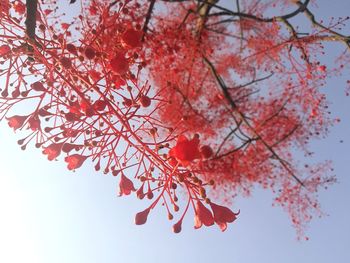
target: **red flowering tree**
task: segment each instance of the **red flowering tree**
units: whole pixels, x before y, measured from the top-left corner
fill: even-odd
[[[312,1],[261,1],[253,0],[236,2],[176,0],[138,0],[106,1],[88,0],[70,4],[81,5],[80,14],[68,21],[55,1],[17,0],[0,0],[0,70],[1,81],[0,118],[16,131],[22,131],[26,135],[18,141],[24,151],[29,143],[42,150],[49,160],[63,159],[70,170],[78,169],[87,161],[94,162],[96,170],[119,177],[119,195],[136,194],[138,198],[151,200],[149,205],[135,216],[135,223],[139,225],[146,223],[149,212],[161,203],[166,210],[170,221],[176,216],[173,232],[180,232],[183,219],[190,208],[194,210],[194,228],[217,224],[223,232],[238,216],[228,208],[236,195],[249,195],[253,188],[259,186],[276,193],[275,203],[285,207],[300,236],[314,214],[322,215],[317,198],[318,189],[334,182],[329,161],[313,165],[301,164],[292,156],[295,147],[309,155],[308,144],[311,139],[324,136],[336,121],[328,115],[326,96],[321,91],[327,77],[340,72],[345,67],[340,63],[331,66],[323,64],[324,43],[344,44],[344,50],[337,61],[349,61],[350,38],[340,32],[348,18],[340,18],[324,24],[313,15]],[[300,30],[295,18],[307,17],[309,23]],[[19,105],[25,105],[26,112],[15,110]],[[179,201],[179,194],[188,201]]]

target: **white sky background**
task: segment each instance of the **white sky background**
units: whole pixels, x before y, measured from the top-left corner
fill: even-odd
[[[242,209],[239,218],[224,234],[216,227],[193,230],[193,221],[190,215],[185,219],[182,234],[174,235],[171,230],[172,222],[167,221],[165,212],[161,207],[152,211],[145,226],[135,226],[133,222],[134,214],[146,208],[146,203],[129,197],[117,198],[117,186],[120,179],[95,172],[88,161],[75,173],[68,171],[62,158],[57,162],[49,162],[40,150],[30,147],[25,151],[21,151],[16,141],[24,136],[19,133],[15,135],[7,126],[6,122],[0,123],[0,262],[9,263],[74,263],[79,262],[90,263],[101,262],[105,263],[120,262],[134,263],[139,262],[202,262],[237,262],[244,263],[305,262],[309,263],[350,262],[350,182],[348,165],[350,161],[350,98],[344,97],[343,86],[348,76],[330,80],[326,89],[330,100],[334,102],[331,109],[334,115],[342,117],[342,122],[334,128],[328,138],[314,143],[317,160],[332,159],[340,183],[320,193],[322,208],[331,216],[314,220],[308,232],[309,242],[297,242],[294,229],[290,225],[288,216],[279,208],[271,208],[271,194],[257,190],[253,198],[238,200],[234,207]],[[350,14],[350,1],[345,0],[319,1],[318,17],[345,16]]]

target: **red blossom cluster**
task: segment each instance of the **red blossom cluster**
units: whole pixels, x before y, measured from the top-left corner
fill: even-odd
[[[180,233],[183,220],[189,208],[193,209],[195,216],[195,228],[217,224],[223,232],[238,216],[227,207],[214,203],[211,199],[223,200],[239,194],[248,195],[254,187],[259,186],[276,192],[276,203],[286,208],[300,235],[313,213],[320,213],[316,191],[335,180],[327,175],[332,170],[328,162],[304,169],[296,163],[291,152],[296,145],[308,155],[307,145],[312,138],[323,136],[335,121],[329,117],[326,97],[320,90],[327,76],[340,71],[318,61],[323,54],[323,41],[331,39],[349,44],[347,38],[334,30],[348,19],[340,19],[326,26],[315,20],[309,20],[314,29],[307,35],[299,35],[296,26],[288,19],[306,14],[310,18],[309,1],[282,1],[279,7],[274,1],[243,1],[239,13],[206,1],[199,8],[195,2],[115,1],[86,0],[77,16],[67,22],[56,1],[38,1],[35,38],[27,36],[25,24],[27,6],[22,0],[0,0],[0,77],[2,81],[0,103],[0,120],[5,119],[15,131],[27,128],[27,135],[18,141],[23,150],[31,142],[45,154],[49,161],[63,157],[69,170],[79,169],[89,158],[94,164],[97,171],[119,177],[119,196],[134,194],[139,198],[152,200],[150,206],[135,215],[135,224],[145,224],[150,211],[160,204],[167,210],[169,221],[179,214],[172,231]],[[284,10],[287,6],[295,9],[291,14],[269,17],[269,8]],[[185,190],[187,203],[181,211],[182,201],[178,199],[179,189]]]

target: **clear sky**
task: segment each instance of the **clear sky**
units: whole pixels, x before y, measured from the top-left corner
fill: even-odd
[[[347,76],[330,79],[325,89],[332,104],[331,108],[333,115],[341,117],[341,123],[332,129],[329,137],[313,144],[316,160],[332,159],[339,183],[320,193],[320,198],[323,210],[330,215],[320,219],[314,219],[308,231],[309,241],[297,242],[295,231],[290,225],[288,216],[279,208],[271,208],[272,195],[258,189],[250,199],[238,199],[233,207],[242,210],[239,218],[234,224],[230,224],[227,231],[223,233],[216,227],[193,230],[193,220],[189,217],[185,220],[182,233],[175,236],[171,230],[172,223],[167,220],[165,212],[161,208],[153,210],[146,225],[137,227],[133,222],[134,214],[144,209],[146,205],[132,197],[117,198],[118,178],[95,173],[92,167],[88,162],[74,173],[67,170],[61,157],[59,162],[48,162],[40,150],[31,147],[22,152],[16,142],[21,136],[12,132],[3,121],[0,126],[0,262],[9,263],[25,262],[30,263],[77,263],[147,262],[158,263],[196,262],[283,263],[327,263],[331,262],[350,263],[350,181],[348,164],[350,164],[350,98],[345,97],[342,88],[349,74]],[[349,15],[350,1],[346,0],[318,1],[319,9],[316,13],[318,17],[345,16]],[[350,35],[350,26],[347,31],[342,32]]]

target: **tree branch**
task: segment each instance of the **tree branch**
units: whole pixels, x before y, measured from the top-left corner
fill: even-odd
[[[144,41],[145,34],[146,34],[148,29],[148,25],[152,15],[152,13],[156,0],[151,0],[150,3],[147,14],[145,20],[144,27],[143,25],[143,30],[142,41]]]
[[[36,35],[35,30],[36,32],[36,20],[37,4],[37,0],[27,0],[26,3],[26,8],[27,10],[25,23],[26,27],[26,31],[27,35],[30,39],[34,40]]]
[[[269,145],[261,136],[249,122],[241,111],[238,109],[236,104],[232,99],[228,91],[226,84],[217,72],[213,64],[203,55],[203,59],[210,69],[221,89],[226,99],[231,106],[239,115],[244,124],[255,134],[257,140],[260,140],[262,143],[275,159],[277,159],[283,168],[302,186],[304,186],[303,182],[297,177],[287,164],[287,162],[280,157],[275,151],[272,146]]]

